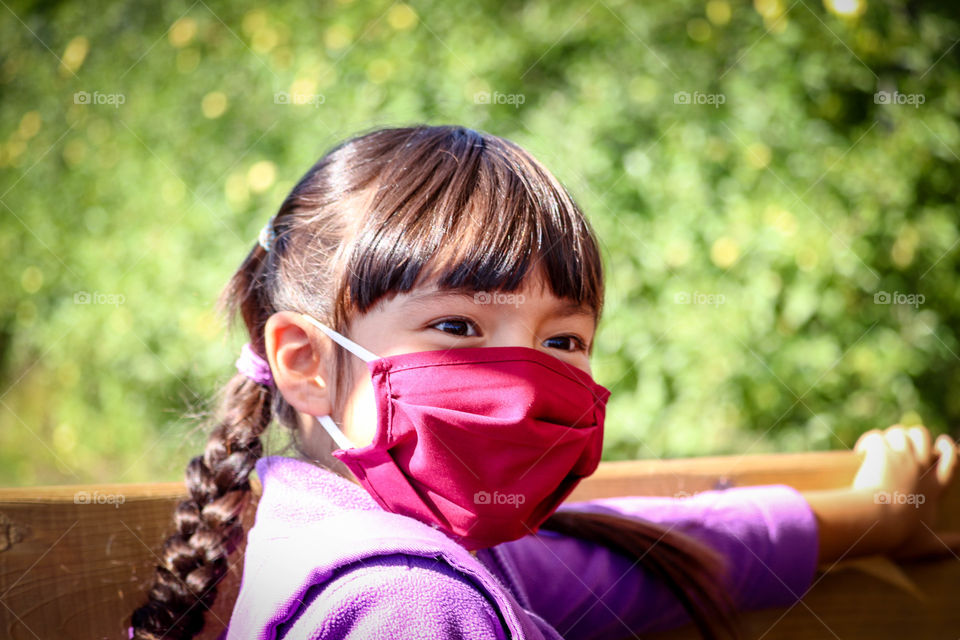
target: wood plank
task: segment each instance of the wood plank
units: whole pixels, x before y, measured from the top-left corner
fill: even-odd
[[[784,484],[807,490],[836,488],[847,485],[852,481],[859,466],[858,457],[846,451],[744,456],[724,456],[693,458],[604,462],[588,480],[581,483],[570,497],[570,501],[624,495],[672,495],[680,491],[691,493],[726,486]]]
[[[127,638],[125,618],[139,605],[152,580],[160,545],[172,529],[173,508],[186,494],[182,482],[158,485],[143,485],[21,488],[0,490],[0,522],[6,522],[9,547],[0,553],[0,595],[0,637],[12,640],[44,638]],[[222,583],[221,596],[207,617],[207,628],[202,638],[215,638],[227,622],[241,579],[243,546],[230,557],[231,570]],[[73,497],[78,490],[123,497],[123,503],[76,503]],[[252,501],[244,515],[248,527],[253,523],[256,504]],[[3,524],[0,524],[0,540],[3,536]],[[11,528],[20,533],[10,536]],[[14,543],[10,538],[23,538]]]
[[[796,640],[816,638],[852,640],[878,639],[883,640],[952,640],[959,637],[960,621],[960,561],[954,559],[898,565],[882,558],[871,557],[855,562],[842,562],[826,571],[822,566],[813,586],[798,604],[788,609],[771,609],[747,612],[742,619],[743,638],[753,640]],[[649,640],[699,640],[700,636],[691,625],[682,629],[648,635]],[[883,571],[885,567],[898,571],[917,589],[917,594],[875,576],[870,572]]]
[[[150,582],[158,548],[171,527],[173,507],[186,494],[182,483],[0,488],[0,638],[126,638],[125,619],[140,601]],[[861,638],[954,638],[960,628],[960,559],[899,565],[877,558],[840,563],[825,573],[802,602],[788,611],[776,610],[747,613],[744,618],[746,637],[770,640],[821,637]],[[858,459],[848,451],[601,463],[599,470],[576,489],[570,501],[621,495],[674,495],[725,486],[783,483],[802,490],[830,488],[848,485],[858,467]],[[201,638],[216,638],[229,617],[242,572],[242,548],[231,557],[231,568]],[[945,497],[942,517],[960,529],[960,493],[954,485]],[[664,640],[697,637],[689,629],[656,636]],[[246,526],[252,525],[256,506],[256,494],[244,514]]]

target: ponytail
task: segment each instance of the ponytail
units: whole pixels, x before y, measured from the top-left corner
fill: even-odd
[[[132,614],[132,638],[140,640],[191,639],[203,629],[205,611],[212,606],[217,594],[217,585],[227,572],[227,558],[243,540],[244,533],[240,517],[250,498],[249,475],[262,454],[261,435],[272,420],[273,389],[236,374],[224,388],[219,421],[212,432],[203,454],[192,459],[187,466],[186,480],[189,496],[177,505],[174,517],[176,532],[164,542],[147,602]]]

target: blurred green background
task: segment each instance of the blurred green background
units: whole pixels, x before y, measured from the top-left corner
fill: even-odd
[[[206,439],[196,415],[229,376],[244,336],[228,336],[213,301],[294,182],[335,142],[377,125],[458,123],[508,137],[530,150],[566,184],[598,230],[607,264],[608,302],[598,336],[593,375],[613,391],[608,411],[606,459],[845,448],[865,429],[917,422],[960,436],[960,305],[957,209],[960,142],[960,19],[938,3],[855,0],[658,1],[413,3],[218,2],[199,0],[93,6],[53,2],[12,2],[0,11],[0,274],[0,485],[177,480]]]

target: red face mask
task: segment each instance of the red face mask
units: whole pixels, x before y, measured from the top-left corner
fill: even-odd
[[[381,358],[310,317],[305,316],[331,338],[367,362],[376,396],[378,421],[374,441],[366,447],[354,447],[327,415],[318,419],[340,448],[332,453],[348,467],[371,496],[387,511],[409,516],[438,528],[468,550],[493,546],[536,532],[583,478],[594,472],[600,462],[606,401],[611,393],[584,371],[542,351],[526,347],[483,347],[415,352]]]

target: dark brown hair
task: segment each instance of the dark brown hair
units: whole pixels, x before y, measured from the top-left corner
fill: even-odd
[[[535,266],[542,267],[552,294],[590,307],[598,320],[603,306],[603,270],[599,248],[590,225],[562,185],[526,151],[503,138],[454,125],[377,129],[343,142],[324,155],[293,188],[275,216],[275,242],[269,252],[256,244],[226,286],[219,302],[230,318],[241,317],[255,352],[264,355],[264,326],[270,315],[283,309],[308,313],[344,334],[352,318],[370,310],[380,299],[414,289],[427,275],[440,288],[479,291],[514,291]],[[274,417],[297,437],[298,414],[273,387],[257,384],[237,373],[222,391],[221,409],[203,454],[189,461],[185,478],[190,496],[176,507],[175,533],[165,540],[148,602],[134,612],[132,621],[136,639],[191,638],[203,628],[204,611],[214,603],[218,581],[227,573],[227,558],[244,536],[240,515],[250,495],[249,475],[263,452],[261,436]],[[720,554],[688,536],[650,522],[611,515],[564,511],[553,514],[541,527],[605,545],[661,579],[671,589],[706,639],[732,632],[733,609],[722,586]],[[353,379],[343,348],[335,350],[332,418],[339,417]]]

